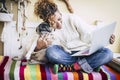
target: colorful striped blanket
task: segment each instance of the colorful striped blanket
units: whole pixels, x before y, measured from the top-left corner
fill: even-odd
[[[115,75],[108,71],[105,67],[106,66],[102,66],[100,72],[93,72],[89,74],[83,72],[77,71],[79,72],[60,72],[57,74],[53,74],[50,67],[48,67],[50,66],[46,64],[46,65],[39,64],[33,65],[20,66],[22,61],[13,61],[10,57],[6,56],[2,57],[4,56],[0,56],[0,80],[116,80]]]

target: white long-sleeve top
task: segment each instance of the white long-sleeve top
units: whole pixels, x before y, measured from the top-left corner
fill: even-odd
[[[59,43],[68,51],[78,51],[83,50],[83,49],[88,47],[90,45],[91,39],[91,35],[92,37],[91,33],[94,29],[95,28],[91,25],[89,25],[86,23],[81,19],[80,18],[79,16],[72,14],[62,14],[62,29],[58,30],[55,31],[55,34],[58,39],[59,39]]]

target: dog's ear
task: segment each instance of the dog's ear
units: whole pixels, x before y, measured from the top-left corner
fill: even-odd
[[[40,35],[41,35],[41,32],[39,30],[39,26],[37,26],[36,29],[36,33]]]
[[[45,21],[43,25],[45,29],[45,31],[50,32],[51,32],[50,27],[50,25],[46,22]]]
[[[39,25],[36,29],[36,32],[40,34],[41,33],[42,34],[46,33],[50,33],[51,31],[50,26],[47,22],[43,22],[40,24]]]

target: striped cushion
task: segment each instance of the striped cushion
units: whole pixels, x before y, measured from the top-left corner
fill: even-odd
[[[108,73],[110,72],[106,70],[105,67],[101,67],[101,68],[100,72],[93,72],[89,74],[82,72],[78,71],[80,72],[61,72],[57,74],[53,74],[50,67],[47,65],[38,65],[40,64],[34,65],[20,66],[22,61],[12,61],[12,59],[10,57],[6,56],[2,57],[4,56],[0,56],[0,80],[116,80],[115,76],[111,73]],[[112,74],[112,78],[111,76]]]

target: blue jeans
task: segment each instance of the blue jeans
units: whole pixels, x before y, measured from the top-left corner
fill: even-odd
[[[81,56],[83,57],[78,56],[76,57],[72,56],[61,47],[62,46],[56,45],[53,45],[49,46],[46,50],[46,58],[47,58],[49,62],[56,64],[64,64],[64,65],[68,64],[72,64],[76,62],[78,62],[78,63],[83,70],[88,73],[92,72],[95,68],[100,67],[100,66],[105,64],[112,60],[113,56],[113,53],[107,48],[102,48],[97,51],[93,54],[89,56]],[[73,54],[76,52],[74,51],[71,53]]]

